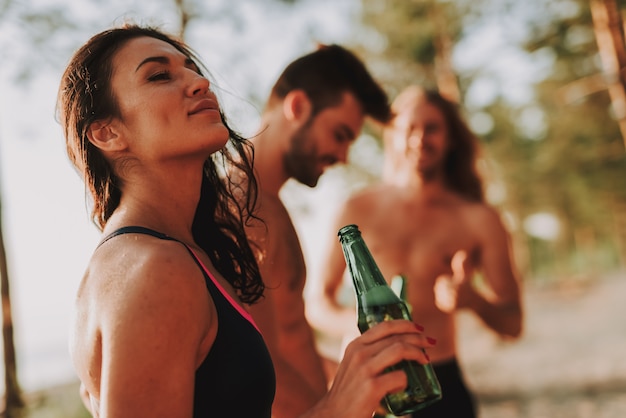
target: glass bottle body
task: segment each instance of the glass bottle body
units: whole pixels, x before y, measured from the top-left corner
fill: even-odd
[[[403,370],[407,376],[407,386],[404,391],[388,394],[385,398],[386,405],[389,411],[396,415],[405,415],[419,410],[441,399],[441,389],[431,364],[423,365],[415,361],[404,360],[386,369],[386,371]],[[398,319],[404,319],[411,320],[407,307],[402,301],[397,298],[391,289],[385,286],[380,286],[371,289],[360,296],[357,304],[358,322],[358,328],[362,333],[380,322]]]
[[[379,270],[356,225],[347,225],[339,230],[339,235],[347,265],[356,291],[357,304],[358,328],[363,333],[380,322],[398,319],[412,320],[406,305],[387,284]],[[441,399],[441,389],[431,364],[423,365],[415,361],[404,360],[386,369],[388,371],[403,370],[407,377],[407,387],[402,391],[389,394],[384,398],[384,402],[391,413],[395,415],[403,415],[415,412]]]

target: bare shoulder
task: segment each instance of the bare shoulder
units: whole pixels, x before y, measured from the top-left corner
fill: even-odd
[[[86,295],[101,313],[101,319],[104,323],[108,321],[117,322],[124,316],[136,318],[140,321],[156,321],[164,327],[174,322],[187,320],[193,317],[202,318],[207,316],[196,316],[201,313],[207,314],[210,299],[206,290],[204,278],[200,269],[184,246],[180,243],[137,234],[120,235],[105,243],[95,251],[89,266],[89,273],[85,285]]]
[[[461,214],[465,223],[475,236],[483,242],[492,242],[502,244],[508,239],[508,231],[504,223],[501,212],[496,208],[486,203],[480,202],[473,202],[465,201],[461,206]]]
[[[459,204],[458,205],[467,216],[477,217],[481,220],[486,221],[494,221],[500,219],[500,214],[498,210],[489,204],[484,202],[475,202],[459,198],[458,197]]]
[[[280,198],[280,197],[265,193],[260,194],[258,210],[260,216],[264,221],[279,225],[289,221],[290,219],[288,211],[286,207]]]
[[[115,377],[125,376],[127,380],[157,379],[163,376],[173,376],[179,373],[193,373],[193,369],[209,350],[217,329],[217,318],[201,272],[183,245],[177,242],[160,240],[153,237],[135,234],[117,236],[95,250],[77,293],[70,346],[73,360],[78,373],[91,395],[100,398],[101,370],[105,367],[118,372]],[[126,387],[134,385],[123,382],[121,386]]]
[[[184,291],[195,284],[199,284],[203,281],[197,279],[202,277],[201,271],[185,246],[177,241],[165,240],[141,234],[125,234],[114,238],[105,243],[96,251],[90,264],[92,273],[105,275],[105,281],[114,280],[117,286],[122,286],[128,291],[132,291],[135,287],[140,288],[146,287],[150,288],[169,287],[174,285]]]

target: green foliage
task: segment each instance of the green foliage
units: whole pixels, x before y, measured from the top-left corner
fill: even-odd
[[[497,203],[521,224],[529,216],[540,211],[554,214],[560,221],[560,234],[553,242],[526,235],[521,227],[516,229],[517,241],[527,243],[522,252],[529,254],[529,273],[544,276],[590,274],[600,269],[614,269],[625,256],[618,249],[626,243],[626,157],[624,144],[603,79],[588,1],[576,0],[509,2],[486,0],[476,2],[432,0],[363,0],[363,23],[382,37],[381,48],[363,47],[368,60],[387,63],[376,67],[392,96],[409,83],[418,83],[431,87],[436,85],[436,56],[442,52],[437,40],[446,35],[458,48],[475,31],[497,19],[520,23],[526,30],[521,34],[512,29],[504,33],[506,44],[524,54],[529,62],[542,57],[551,59],[551,65],[529,85],[530,99],[523,103],[513,103],[505,98],[507,91],[500,90],[494,100],[481,106],[465,107],[469,118],[478,111],[488,114],[494,122],[493,129],[482,136],[485,155],[498,178],[506,187],[506,199]],[[483,67],[456,70],[462,98],[478,79],[491,77],[488,60]],[[535,120],[526,118],[529,109],[541,117]]]
[[[384,38],[384,51],[378,58],[393,66],[388,73],[381,72],[380,77],[383,83],[387,85],[391,92],[396,92],[410,82],[434,86],[436,82],[434,63],[437,50],[436,45],[444,27],[447,35],[455,39],[460,36],[460,17],[457,10],[452,3],[445,4],[432,0],[363,0],[363,21],[366,27],[375,28]],[[372,55],[371,50],[368,59],[375,62],[377,57]],[[370,46],[361,46],[367,51]]]

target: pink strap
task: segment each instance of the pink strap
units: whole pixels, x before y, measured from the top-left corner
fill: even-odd
[[[189,250],[194,256],[205,272],[221,293],[228,301],[247,321],[251,323],[260,334],[262,334],[249,312],[244,309],[240,304],[235,301],[232,297],[214,277],[211,273],[202,262],[201,260],[191,248],[187,246]]]

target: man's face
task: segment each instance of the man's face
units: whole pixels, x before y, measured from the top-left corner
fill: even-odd
[[[444,161],[449,149],[448,131],[443,114],[437,107],[427,102],[418,102],[400,110],[391,127],[390,149],[385,152],[391,152],[403,159],[426,178],[432,178],[442,171]]]
[[[325,108],[315,115],[292,136],[290,148],[284,156],[284,163],[289,176],[301,183],[314,188],[318,181],[326,168],[337,163],[346,163],[349,147],[355,140],[361,131],[364,121],[364,116],[361,105],[351,93],[344,93],[341,102],[336,106]]]

